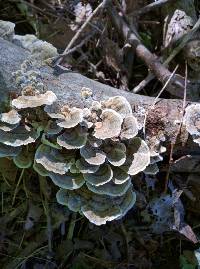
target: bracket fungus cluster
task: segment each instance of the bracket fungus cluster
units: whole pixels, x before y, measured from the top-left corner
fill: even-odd
[[[19,168],[25,168],[32,167],[39,175],[49,177],[60,189],[57,194],[57,201],[74,211],[78,211],[89,219],[89,221],[97,225],[104,224],[109,221],[123,217],[128,210],[132,208],[136,200],[136,195],[132,188],[131,177],[144,170],[150,163],[150,151],[145,141],[137,136],[139,128],[137,120],[132,113],[131,106],[123,96],[116,96],[101,102],[94,101],[90,106],[83,108],[71,107],[66,104],[62,105],[57,101],[54,92],[37,90],[36,85],[32,84],[23,88],[20,95],[11,101],[11,108],[9,112],[0,114],[0,157],[10,157]]]

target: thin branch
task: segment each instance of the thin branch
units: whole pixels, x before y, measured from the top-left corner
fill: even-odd
[[[143,80],[136,86],[132,89],[133,94],[134,93],[137,93],[141,91],[148,83],[152,81],[155,77],[150,71],[149,73],[144,80]]]
[[[187,60],[185,63],[185,82],[184,93],[183,106],[183,110],[182,121],[183,123],[183,118],[185,109],[186,107],[186,103],[187,89],[188,74],[188,69]]]
[[[159,93],[156,97],[154,101],[153,106],[154,107],[161,95],[168,85],[172,79],[176,72],[179,66],[180,65],[177,65],[174,70],[171,74],[170,76],[162,88]]]
[[[85,43],[87,43],[88,40],[91,39],[92,36],[95,36],[93,35],[97,32],[95,31],[85,37],[81,42],[72,48],[68,50],[65,54],[62,54],[60,55],[61,57],[66,56],[73,53],[74,52],[78,49],[82,47]]]

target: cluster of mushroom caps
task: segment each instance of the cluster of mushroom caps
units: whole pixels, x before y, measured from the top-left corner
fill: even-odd
[[[138,173],[146,168],[150,162],[150,155],[149,148],[143,140],[136,136],[138,133],[138,126],[136,118],[132,114],[131,107],[129,103],[124,97],[118,96],[110,98],[100,103],[96,101],[92,103],[91,107],[82,109],[65,105],[60,105],[56,100],[56,96],[53,92],[48,91],[41,93],[29,88],[16,98],[11,101],[12,109],[9,111],[0,115],[0,157],[12,157],[16,165],[21,168],[27,168],[31,166],[41,175],[50,177],[55,184],[61,188],[57,194],[58,202],[68,206],[71,210],[80,212],[84,215],[93,223],[100,225],[112,220],[120,218],[134,205],[136,197],[133,191],[130,176]]]

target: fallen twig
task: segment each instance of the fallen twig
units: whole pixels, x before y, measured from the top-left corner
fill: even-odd
[[[140,82],[137,86],[135,86],[132,90],[133,93],[137,93],[141,91],[147,84],[155,78],[155,76],[150,72],[146,77],[145,79]]]
[[[75,46],[67,51],[65,54],[65,55],[62,54],[61,56],[66,56],[73,53],[74,52],[80,48],[85,44],[86,44],[89,39],[97,32],[95,31],[92,32],[92,33],[88,35],[84,38],[83,39],[80,43]]]

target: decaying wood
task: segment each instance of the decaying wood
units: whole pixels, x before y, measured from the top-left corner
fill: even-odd
[[[64,102],[71,106],[82,107],[90,105],[93,99],[100,101],[112,96],[122,95],[129,101],[136,116],[138,111],[142,109],[142,108],[148,110],[148,115],[146,129],[146,133],[149,134],[155,135],[161,130],[166,136],[169,142],[173,142],[173,140],[176,135],[179,128],[179,124],[182,118],[182,106],[183,108],[182,100],[175,100],[159,99],[152,110],[151,107],[154,102],[154,98],[135,94],[117,89],[100,83],[87,78],[77,73],[69,71],[58,76],[54,75],[54,69],[47,65],[40,68],[41,75],[43,82],[47,88],[55,93],[59,102]],[[13,92],[19,95],[20,91],[16,86],[15,82],[12,77],[12,73],[20,68],[20,64],[26,59],[29,54],[27,51],[11,43],[0,38],[0,86],[1,106],[1,110],[3,110],[3,104]],[[92,97],[88,99],[84,99],[81,95],[81,91],[82,87],[87,87],[91,89],[93,93]]]

